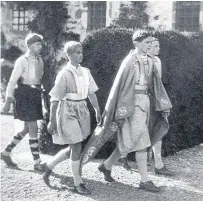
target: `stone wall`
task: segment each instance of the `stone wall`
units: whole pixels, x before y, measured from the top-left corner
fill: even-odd
[[[14,2],[1,2],[1,29],[4,33],[7,43],[6,42],[7,46],[12,45],[18,46],[24,53],[26,50],[26,48],[24,40],[25,36],[30,32],[28,31],[18,31],[13,29],[12,24],[12,3]],[[31,21],[33,17],[33,15],[31,11],[29,11],[29,21]]]
[[[149,1],[147,11],[146,11],[149,16],[149,26],[156,28],[154,29],[165,30],[170,30],[172,29],[172,25],[173,21],[172,22],[173,6],[173,2],[171,1]]]

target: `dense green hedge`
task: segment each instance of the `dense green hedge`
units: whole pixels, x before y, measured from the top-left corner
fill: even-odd
[[[203,116],[203,88],[202,90],[203,82],[202,76],[203,72],[203,33],[191,34],[184,34],[172,31],[165,32],[156,32],[155,35],[159,39],[161,47],[160,57],[162,61],[163,75],[163,80],[164,84],[173,104],[173,109],[170,118],[170,123],[171,127],[168,135],[164,138],[163,145],[163,154],[165,155],[173,154],[181,149],[188,148],[203,142],[203,126],[202,122]],[[121,62],[133,47],[131,39],[134,30],[115,28],[106,28],[95,32],[87,36],[83,43],[84,49],[84,60],[82,65],[89,68],[99,87],[97,94],[100,106],[103,111],[111,87]],[[63,147],[57,146],[52,144],[50,136],[46,133],[46,128],[42,128],[40,140],[42,150],[46,153],[51,152],[53,153]],[[107,157],[115,146],[115,142],[110,142],[105,144],[99,153],[97,157]],[[92,130],[96,125],[93,110],[89,103],[92,121]]]
[[[163,75],[163,81],[173,104],[173,109],[170,118],[171,127],[168,135],[164,138],[163,149],[163,154],[165,155],[172,154],[182,149],[194,146],[202,142],[203,142],[203,126],[202,122],[203,116],[203,81],[202,77],[203,71],[203,33],[185,35],[174,31],[169,31],[165,32],[156,32],[155,36],[159,39],[161,47],[160,57],[162,61]],[[91,34],[83,41],[84,49],[84,60],[83,65],[88,67],[91,71],[100,89],[97,93],[100,105],[103,111],[111,86],[121,62],[132,48],[133,48],[131,38],[133,31],[126,29],[109,29],[107,28]],[[112,143],[105,145],[105,146],[99,154],[105,156],[107,155],[111,149]],[[95,126],[94,113],[91,109],[93,126]]]

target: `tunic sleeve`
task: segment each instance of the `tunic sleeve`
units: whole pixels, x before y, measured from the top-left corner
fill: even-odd
[[[94,80],[94,79],[91,74],[89,70],[89,81],[90,83],[89,84],[88,95],[90,95],[98,90],[98,87]]]
[[[54,86],[50,92],[49,94],[51,97],[51,101],[50,99],[51,103],[53,101],[61,101],[65,96],[67,92],[67,79],[65,73],[63,72],[65,71],[61,72],[57,75]]]

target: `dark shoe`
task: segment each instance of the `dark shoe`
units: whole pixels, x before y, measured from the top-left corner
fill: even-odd
[[[45,174],[44,172],[43,179],[46,184],[49,184],[49,177],[52,172],[52,170],[48,168],[47,164],[45,163],[40,164],[43,166],[44,170]]]
[[[40,172],[44,172],[44,168],[43,164],[39,163],[40,164],[35,164],[34,166],[34,170]]]
[[[100,166],[99,164],[98,170],[104,174],[104,179],[109,182],[113,182],[116,181],[112,178],[111,174],[111,170],[107,170],[104,165],[103,162]]]
[[[78,184],[80,185],[74,187],[74,191],[79,194],[86,195],[87,195],[91,194],[90,190],[87,189],[85,185],[81,183],[82,184]]]
[[[128,162],[127,158],[121,158],[120,161],[123,167],[124,168],[129,171],[132,171],[132,169],[128,163]]]
[[[153,182],[152,181],[149,181],[145,182],[140,182],[139,187],[139,188],[147,191],[156,192],[160,192],[161,189],[159,187],[155,186]]]
[[[13,162],[10,156],[9,155],[7,156],[2,153],[4,152],[1,152],[1,159],[5,162],[7,166],[12,167],[17,167],[17,164]]]
[[[162,175],[171,176],[175,176],[175,173],[167,169],[166,166],[163,166],[163,167],[159,169],[155,168],[155,174]]]

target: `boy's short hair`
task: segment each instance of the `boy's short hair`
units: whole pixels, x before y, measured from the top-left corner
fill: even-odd
[[[43,42],[43,36],[36,33],[31,33],[26,36],[25,41],[26,45],[29,46],[37,42]]]
[[[152,36],[152,33],[148,31],[144,30],[137,30],[139,31],[135,31],[132,37],[132,40],[135,41],[141,42],[143,39],[147,38]]]
[[[67,53],[68,53],[68,55],[74,52],[77,46],[83,47],[81,46],[83,45],[79,42],[75,41],[69,41],[65,44],[64,48],[64,52]]]

